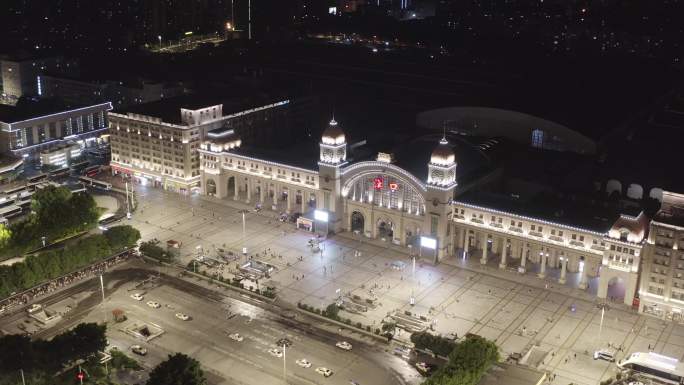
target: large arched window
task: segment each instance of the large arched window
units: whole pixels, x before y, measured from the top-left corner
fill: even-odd
[[[349,190],[346,198],[356,201],[405,212],[414,215],[423,215],[425,211],[425,202],[423,196],[410,184],[400,178],[393,175],[385,174],[367,174],[354,178],[348,186]]]

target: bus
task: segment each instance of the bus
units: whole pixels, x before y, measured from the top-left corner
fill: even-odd
[[[27,178],[27,182],[30,184],[37,183],[48,179],[48,175],[44,173],[40,173],[40,174],[30,177]]]
[[[112,187],[111,183],[96,180],[92,178],[85,176],[81,176],[80,178],[79,176],[79,181],[83,183],[84,185],[104,190],[110,190]]]
[[[11,204],[0,207],[0,217],[6,218],[10,218],[18,215],[22,213],[24,211],[21,207],[14,204]]]
[[[82,173],[88,177],[92,177],[100,173],[101,169],[101,166],[99,165],[95,165],[85,168],[84,172]]]
[[[620,369],[632,370],[646,377],[652,378],[658,381],[673,385],[684,384],[684,366],[678,359],[651,352],[637,352],[631,354],[629,357],[619,362],[617,365]]]

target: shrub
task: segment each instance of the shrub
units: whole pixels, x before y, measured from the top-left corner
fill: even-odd
[[[361,322],[357,322],[356,325],[357,328],[361,329],[362,327],[362,326]]]

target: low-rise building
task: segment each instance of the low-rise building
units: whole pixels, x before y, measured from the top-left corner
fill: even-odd
[[[15,180],[23,173],[24,169],[23,158],[9,155],[0,155],[0,185],[2,185],[13,182]]]
[[[48,148],[62,144],[69,141],[74,141],[85,147],[95,143],[101,134],[107,133],[107,112],[112,109],[111,103],[94,104],[66,110],[60,106],[44,102],[25,101],[26,103],[21,102],[15,106],[0,106],[0,152],[7,153],[26,158],[38,160],[40,152]]]
[[[74,142],[67,142],[46,149],[40,152],[40,160],[42,166],[63,167],[69,165],[72,159],[80,157],[82,152],[80,145]]]

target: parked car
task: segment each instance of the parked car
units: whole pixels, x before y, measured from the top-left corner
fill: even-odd
[[[144,298],[145,297],[141,294],[139,293],[135,293],[129,296],[131,297],[131,298],[138,301],[142,301]]]
[[[283,354],[279,349],[273,348],[269,350],[268,349],[269,354],[270,354],[275,357],[280,358],[282,358]]]
[[[158,302],[154,301],[148,301],[147,304],[149,307],[154,308],[160,308],[161,306]]]
[[[244,339],[245,338],[238,333],[233,333],[228,336],[233,340],[238,342],[242,342]]]

